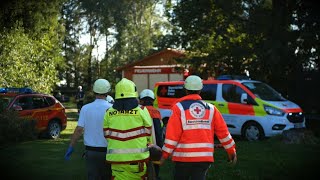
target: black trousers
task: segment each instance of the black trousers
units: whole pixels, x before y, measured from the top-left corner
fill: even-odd
[[[175,162],[175,166],[174,177],[175,180],[205,180],[207,172],[210,167],[212,163],[210,162]]]
[[[111,165],[108,163],[106,163],[106,152],[102,152],[90,150],[87,149],[85,155],[86,161],[87,175],[87,179],[90,180],[110,180],[112,175],[111,169]]]
[[[77,101],[77,105],[78,113],[79,113],[84,103],[83,101],[79,101],[78,103]]]

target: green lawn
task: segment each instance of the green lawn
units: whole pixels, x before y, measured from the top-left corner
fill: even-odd
[[[234,179],[241,179],[245,180],[250,179],[306,179],[313,175],[317,175],[318,163],[320,160],[319,154],[320,150],[320,144],[298,145],[288,145],[281,143],[279,137],[275,137],[261,142],[247,142],[236,139],[238,158],[238,164],[233,167],[229,166],[226,161],[226,153],[221,149],[216,149],[214,166],[211,167],[208,175],[208,179],[221,179],[225,180]],[[63,157],[68,145],[70,136],[72,134],[77,122],[73,120],[70,120],[66,129],[58,140],[51,140],[43,139],[11,145],[0,149],[1,167],[1,179],[43,179],[47,180],[68,179],[78,179],[76,180],[86,179],[85,164],[81,156],[84,150],[83,141],[79,141],[77,145],[70,161],[64,161]],[[165,164],[161,169],[161,175],[162,179],[171,179],[172,175],[173,165],[168,159]]]

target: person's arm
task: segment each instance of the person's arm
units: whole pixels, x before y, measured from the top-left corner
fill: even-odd
[[[155,131],[156,140],[156,144],[160,147],[162,148],[163,144],[163,136],[162,132],[163,133],[162,131],[161,122],[159,118],[153,118],[153,123]]]
[[[83,133],[84,128],[80,126],[77,126],[71,138],[71,141],[67,150],[64,157],[66,161],[67,160],[70,160],[71,154],[72,154],[74,150],[74,146],[77,141]]]
[[[82,135],[84,131],[84,128],[79,126],[78,125],[74,131],[73,136],[72,134],[71,140],[69,146],[74,147],[74,146],[78,140]]]
[[[152,144],[154,143],[155,135],[156,134],[152,133],[153,129],[153,121],[151,117],[147,108],[143,108],[142,111],[142,116],[144,127],[150,131],[150,135],[147,138],[148,144]]]
[[[109,107],[107,111],[106,109],[106,112],[104,116],[103,127],[103,133],[106,140],[107,142],[108,140],[107,136],[109,135],[109,129],[108,131],[109,125],[109,123],[108,114],[107,114],[110,108]]]
[[[228,161],[234,164],[237,162],[236,147],[235,141],[233,139],[223,118],[221,114],[217,108],[215,106],[214,109],[214,115],[213,120],[214,132],[222,145],[227,152],[228,154]]]
[[[157,146],[162,147],[163,145],[163,131],[161,121],[161,116],[159,111],[152,106],[146,106],[153,121],[153,125],[155,136],[156,142],[155,140]]]
[[[78,123],[78,124],[75,130],[74,131],[73,135],[72,135],[70,143],[64,157],[66,161],[67,160],[70,160],[71,154],[73,153],[74,149],[74,147],[76,143],[83,133],[84,132],[85,122],[84,118],[85,116],[85,111],[81,111],[79,116]]]
[[[180,112],[180,110],[176,104],[172,109],[172,114],[168,121],[164,143],[163,147],[162,148],[162,157],[163,159],[167,159],[176,147],[182,135],[183,131],[180,116],[181,118],[181,113],[185,113],[184,112]]]

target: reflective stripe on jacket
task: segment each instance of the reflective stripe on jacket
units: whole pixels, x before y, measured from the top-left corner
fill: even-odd
[[[152,143],[151,136],[152,120],[147,110],[143,110],[139,107],[129,110],[117,111],[116,109],[110,108],[106,113],[104,117],[104,135],[107,140],[108,144],[108,149],[107,153],[106,160],[111,163],[127,163],[144,161],[149,158],[149,152],[147,146],[148,143]]]
[[[184,96],[172,108],[172,115],[169,120],[166,131],[166,137],[163,148],[163,157],[166,158],[172,153],[172,160],[182,162],[213,162],[214,160],[213,156],[214,148],[214,133],[229,154],[235,152],[235,144],[229,132],[225,122],[220,112],[212,105],[202,101],[200,96],[195,94]]]

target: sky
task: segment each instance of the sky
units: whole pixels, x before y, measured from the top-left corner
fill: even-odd
[[[92,56],[97,58],[100,62],[104,57],[106,48],[106,40],[105,36],[101,35],[98,40],[97,45],[93,50],[92,55]],[[89,44],[90,42],[90,38],[89,34],[85,34],[81,36],[80,37],[80,44]]]

